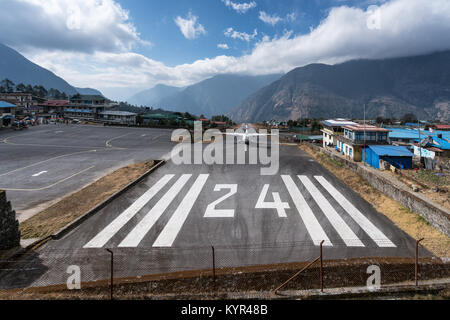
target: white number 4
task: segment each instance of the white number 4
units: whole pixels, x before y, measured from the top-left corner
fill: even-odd
[[[261,193],[258,199],[257,203],[255,207],[257,209],[276,209],[279,217],[287,217],[285,210],[286,209],[290,209],[290,205],[286,202],[282,202],[280,196],[278,192],[272,192],[273,197],[274,201],[272,202],[266,202],[264,201],[268,192],[269,186],[271,185],[267,184],[263,186],[263,188]]]

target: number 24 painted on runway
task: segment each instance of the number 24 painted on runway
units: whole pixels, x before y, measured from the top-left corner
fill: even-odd
[[[224,189],[229,189],[230,191],[226,194],[215,201],[209,204],[206,209],[204,217],[209,218],[230,218],[234,217],[235,213],[235,209],[216,209],[216,206],[232,196],[237,193],[238,184],[217,184],[214,189],[214,191],[220,191]],[[274,200],[273,202],[266,202],[265,199],[269,189],[270,185],[266,184],[263,188],[257,202],[255,206],[256,209],[276,209],[279,217],[287,217],[285,210],[291,208],[287,202],[282,202],[280,196],[278,192],[271,192]]]

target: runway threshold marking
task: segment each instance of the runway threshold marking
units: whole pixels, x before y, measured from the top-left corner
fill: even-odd
[[[32,189],[24,189],[6,188],[0,187],[1,190],[10,191],[20,191],[29,192],[40,191],[48,189],[53,187],[72,178],[85,172],[95,167],[96,166],[92,166],[88,168],[87,168],[68,177],[60,180],[55,183],[45,187]]]
[[[200,174],[168,222],[154,243],[152,247],[171,247],[186,220],[188,215],[192,209],[210,174]]]
[[[292,178],[288,175],[282,175],[282,179],[285,184],[292,199],[302,220],[303,221],[308,232],[313,241],[316,246],[320,245],[321,241],[325,239],[324,246],[332,246],[331,242],[323,229],[309,206],[295,183]]]
[[[83,248],[101,248],[130,220],[162,189],[174,176],[173,174],[168,174],[163,177],[124,211],[106,227],[90,241]]]
[[[349,201],[330,183],[322,176],[315,176],[315,178],[333,197],[339,204],[358,224],[370,237],[379,247],[396,247],[396,245],[390,240],[365,216]]]
[[[364,247],[364,245],[361,241],[332,206],[329,202],[312,182],[307,176],[298,175],[298,177],[307,190],[311,195],[320,208],[339,235],[348,247]]]
[[[57,159],[69,156],[74,155],[85,153],[95,152],[98,150],[90,150],[88,151],[83,151],[67,154],[62,155],[58,156],[48,159],[32,164],[27,166],[10,171],[6,173],[0,174],[0,178],[2,176],[8,175],[15,172],[29,168],[41,164]]]
[[[137,247],[142,240],[156,222],[162,215],[167,208],[174,199],[192,176],[192,174],[183,174],[174,184],[160,199],[156,204],[144,217],[133,229],[119,245],[119,247]]]

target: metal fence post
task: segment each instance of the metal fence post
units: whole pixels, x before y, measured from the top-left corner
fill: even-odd
[[[114,255],[112,250],[108,249],[106,249],[110,254],[111,255],[110,268],[110,300],[113,300],[113,288],[114,270]]]
[[[323,275],[323,246],[324,240],[322,240],[320,244],[320,281],[321,291],[322,293],[324,288]]]
[[[415,257],[415,286],[418,286],[418,261],[419,255],[418,251],[419,247],[419,243],[424,240],[424,238],[420,238],[422,239],[416,240]]]
[[[215,249],[213,245],[212,247],[212,263],[213,275],[213,279],[214,283],[216,282],[216,278],[215,265]]]

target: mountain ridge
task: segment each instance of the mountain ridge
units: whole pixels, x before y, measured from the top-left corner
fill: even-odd
[[[368,117],[385,116],[390,117],[394,116],[401,117],[404,113],[411,112],[422,118],[436,118],[447,120],[450,116],[450,50],[426,55],[398,58],[374,60],[353,60],[334,65],[318,64],[312,64],[294,69],[276,81],[256,92],[230,111],[228,115],[236,121],[258,121],[272,119],[286,120],[301,117],[321,118],[328,117],[340,117],[357,118],[363,116],[363,104],[367,105],[366,111]]]
[[[95,89],[89,88],[77,88],[71,85],[65,80],[52,72],[34,63],[15,50],[1,43],[0,44],[0,80],[7,78],[17,84],[22,83],[26,85],[41,85],[48,90],[52,88],[64,92],[68,95],[73,95],[77,93],[86,94],[89,92],[97,94],[102,92]]]

